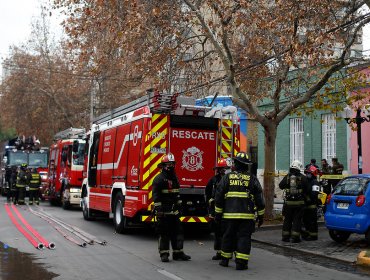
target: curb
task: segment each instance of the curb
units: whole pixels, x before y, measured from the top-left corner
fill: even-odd
[[[357,259],[357,264],[359,265],[370,266],[370,257],[368,256],[364,256],[366,255],[366,251],[361,251],[358,256]]]

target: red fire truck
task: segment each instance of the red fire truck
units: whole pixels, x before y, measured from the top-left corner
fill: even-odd
[[[49,181],[49,200],[52,205],[62,205],[63,209],[67,209],[73,205],[79,205],[80,203],[82,180],[83,182],[83,174],[85,143],[84,134],[85,136],[85,128],[70,128],[57,133],[54,137],[54,144],[51,145],[50,152],[49,171],[48,175]]]
[[[3,170],[1,174],[0,187],[0,192],[5,195],[9,190],[9,179],[12,167],[19,167],[22,163],[26,163],[29,168],[37,168],[37,170],[41,176],[41,184],[40,193],[41,199],[44,199],[44,192],[45,184],[47,181],[47,171],[49,150],[48,147],[40,147],[40,143],[35,136],[26,137],[24,136],[20,136],[13,139],[9,140],[7,144],[4,148],[3,156],[1,166]]]
[[[167,94],[149,90],[148,95],[118,108],[95,119],[91,128],[87,169],[88,183],[82,188],[81,203],[84,218],[88,220],[100,216],[113,218],[116,231],[120,233],[124,232],[126,228],[140,225],[140,223],[153,221],[151,214],[153,208],[152,191],[152,182],[154,178],[160,171],[158,165],[163,155],[169,152],[174,154],[176,162],[176,171],[180,184],[180,191],[184,211],[180,221],[190,223],[207,223],[209,219],[204,195],[207,182],[214,174],[214,167],[218,159],[232,157],[239,149],[239,123],[235,107],[215,108],[196,106],[194,98],[180,96],[176,94]]]

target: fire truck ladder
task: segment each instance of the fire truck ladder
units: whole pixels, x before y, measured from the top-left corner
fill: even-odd
[[[82,138],[86,131],[85,132],[85,128],[72,128],[72,127],[62,131],[61,131],[54,135],[54,140],[63,139],[75,139]]]
[[[111,120],[115,118],[120,117],[137,109],[141,108],[148,105],[152,113],[170,113],[174,111],[178,107],[177,100],[178,93],[172,94],[160,92],[151,89],[147,91],[147,95],[141,97],[136,100],[123,105],[104,114],[94,119],[92,123],[99,124]]]

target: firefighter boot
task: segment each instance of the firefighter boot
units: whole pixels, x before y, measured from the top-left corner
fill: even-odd
[[[215,254],[212,258],[212,260],[221,260],[222,259],[221,254],[220,252],[216,252],[216,256]]]
[[[229,261],[229,259],[222,257],[221,262],[220,260],[219,265],[223,266],[224,267],[228,267]]]
[[[165,253],[163,254],[161,254],[160,257],[162,262],[169,262],[169,254]]]
[[[187,261],[191,259],[192,258],[188,255],[187,255],[183,252],[175,252],[177,253],[173,253],[173,260],[182,260]]]
[[[235,260],[236,266],[236,270],[244,270],[248,269],[248,262],[247,260],[243,260],[237,259]]]

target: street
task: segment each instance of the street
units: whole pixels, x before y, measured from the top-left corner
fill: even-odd
[[[172,260],[168,263],[161,263],[157,250],[157,242],[156,237],[152,230],[133,230],[123,235],[114,233],[112,221],[85,221],[79,208],[66,211],[61,208],[50,206],[48,202],[43,202],[40,207],[32,206],[33,211],[41,211],[56,218],[79,228],[100,240],[105,240],[108,245],[88,244],[85,248],[78,246],[64,237],[50,223],[31,212],[27,206],[16,206],[26,221],[33,227],[46,239],[55,243],[55,250],[46,249],[38,250],[31,245],[23,235],[19,232],[10,219],[5,209],[5,197],[0,197],[0,240],[1,244],[0,255],[0,279],[107,279],[228,279],[314,279],[318,278],[331,279],[364,279],[370,275],[364,270],[354,269],[350,263],[338,262],[335,268],[335,260],[331,259],[332,265],[328,266],[324,260],[311,261],[312,255],[306,258],[287,250],[283,252],[262,242],[253,242],[249,269],[245,271],[236,271],[234,262],[230,262],[230,267],[226,268],[219,266],[217,261],[212,261],[210,257],[214,254],[212,236],[205,233],[187,231],[184,251],[192,257],[191,261],[185,262]],[[262,237],[263,233],[269,230],[260,230],[255,235],[267,241],[276,235],[276,242],[280,242],[279,230],[271,230],[269,237]],[[304,246],[303,242],[298,246]]]

